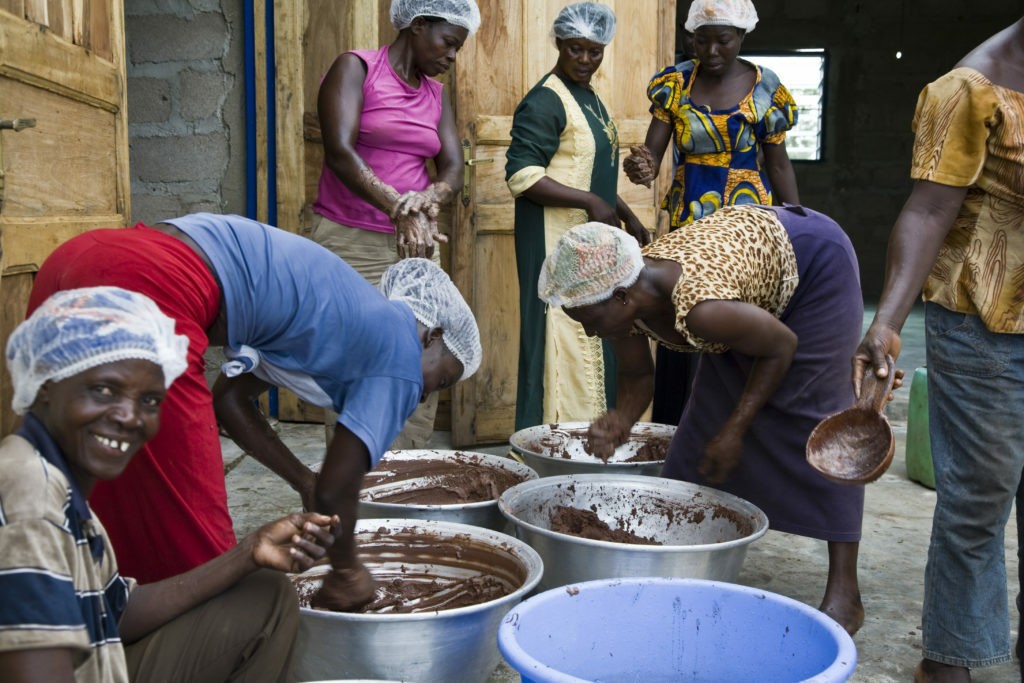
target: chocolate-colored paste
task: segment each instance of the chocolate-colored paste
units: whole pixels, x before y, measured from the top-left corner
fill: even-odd
[[[560,505],[554,509],[551,518],[551,529],[557,532],[588,539],[640,545],[663,545],[652,538],[642,537],[625,530],[620,523],[618,527],[614,529],[598,517],[594,511]]]
[[[356,539],[360,557],[378,583],[375,599],[357,612],[365,614],[396,614],[432,612],[488,602],[512,593],[526,580],[526,568],[508,549],[484,543],[463,534],[441,535],[408,528],[394,533],[383,526],[374,533],[359,533]],[[323,574],[307,575],[292,576],[301,607],[309,607],[310,600],[322,583]]]
[[[669,439],[662,439],[652,438],[639,448],[634,456],[627,460],[627,462],[642,462],[661,461],[665,460],[670,441]]]
[[[386,455],[374,470],[364,477],[361,499],[367,501],[403,504],[434,505],[459,504],[497,500],[501,493],[512,486],[522,482],[525,478],[518,473],[485,463],[470,454],[457,453],[454,459],[440,459],[427,456],[411,459],[389,459]],[[408,482],[409,486],[396,486],[397,482]]]
[[[616,455],[605,458],[595,455],[589,440],[587,430],[583,429],[563,429],[557,424],[550,425],[551,433],[540,437],[534,442],[525,444],[526,448],[535,453],[554,458],[587,460],[592,458],[607,463],[631,463],[664,461],[672,437],[637,434],[632,435],[625,445],[633,453],[627,457],[622,457],[621,446]]]
[[[699,526],[706,520],[726,519],[733,529],[720,538],[706,538],[703,542],[720,542],[748,536],[755,532],[755,521],[748,514],[708,498],[698,491],[689,502],[673,502],[638,493],[627,488],[607,494],[602,502],[589,504],[576,500],[577,488],[575,482],[557,485],[557,497],[539,503],[524,519],[543,526],[550,522],[553,531],[590,539],[647,545],[675,545],[668,537],[648,538],[626,531],[630,528],[665,528]],[[606,506],[603,513],[616,512],[613,523],[608,525],[595,514],[600,506]],[[573,506],[574,501],[587,506],[583,509]],[[656,518],[662,518],[664,523],[649,523]]]

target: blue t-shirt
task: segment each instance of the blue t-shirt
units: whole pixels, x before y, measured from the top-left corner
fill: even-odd
[[[258,351],[262,359],[279,368],[309,376],[331,400],[340,422],[367,446],[374,466],[417,406],[423,387],[421,364],[422,349],[414,315],[405,303],[390,301],[337,255],[304,237],[239,216],[202,213],[163,221],[177,226],[201,247],[213,266],[222,289],[226,315],[228,346],[234,350],[246,345]]]

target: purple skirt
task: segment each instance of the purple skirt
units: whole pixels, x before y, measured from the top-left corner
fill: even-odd
[[[860,541],[865,487],[832,483],[806,463],[805,450],[809,434],[824,417],[849,407],[855,401],[850,377],[852,356],[862,336],[863,306],[856,255],[847,236],[830,217],[801,207],[773,207],[791,238],[801,280],[780,320],[798,336],[798,346],[791,367],[779,387],[754,420],[745,437],[741,463],[718,488],[752,502],[767,514],[771,529],[829,541],[853,542]],[[730,352],[702,354],[689,400],[668,453],[662,476],[707,485],[696,470],[708,441],[713,438],[732,411],[746,383],[753,361],[749,356]]]

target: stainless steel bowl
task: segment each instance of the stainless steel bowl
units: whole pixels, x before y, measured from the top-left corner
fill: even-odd
[[[506,490],[499,500],[499,510],[514,524],[516,536],[535,548],[543,560],[545,569],[540,589],[550,588],[594,579],[653,576],[708,579],[736,582],[750,543],[766,534],[769,519],[759,508],[740,498],[712,488],[664,478],[633,475],[584,474],[542,478],[526,482]],[[583,538],[551,530],[551,518],[558,505],[593,510],[605,524],[657,541],[663,545],[638,545]]]
[[[510,444],[528,466],[532,467],[542,477],[572,474],[586,474],[601,473],[659,475],[665,459],[641,462],[627,462],[643,447],[653,442],[667,447],[677,427],[662,424],[641,422],[634,425],[627,442],[618,448],[607,463],[588,453],[585,448],[586,429],[590,426],[590,422],[563,422],[554,424],[535,426],[517,431],[510,438]]]
[[[486,501],[457,504],[429,504],[397,503],[372,500],[377,497],[423,488],[431,485],[431,477],[426,476],[406,479],[389,483],[365,487],[361,490],[358,514],[360,518],[396,518],[433,520],[469,524],[499,531],[505,530],[507,521],[497,508],[497,497]],[[388,451],[374,470],[376,472],[386,468],[389,462],[430,459],[448,463],[465,463],[478,465],[510,472],[526,480],[539,478],[537,472],[527,466],[507,457],[482,453],[453,450],[421,450]]]
[[[376,533],[383,528],[387,534],[411,533],[424,539],[414,547],[422,564],[402,562],[410,571],[424,570],[441,577],[466,578],[487,573],[508,582],[515,589],[503,598],[452,609],[408,614],[385,613],[377,614],[343,613],[302,608],[293,662],[293,674],[298,681],[349,678],[385,679],[434,683],[487,680],[501,661],[495,639],[502,616],[536,587],[544,570],[541,558],[531,547],[511,536],[475,526],[441,521],[406,519],[371,519],[356,521],[357,542],[380,541]],[[394,573],[384,553],[362,557],[371,572]],[[475,551],[460,558],[450,557],[452,540],[472,543]],[[320,565],[298,576],[306,577],[324,573],[329,569]],[[409,551],[409,544],[396,549],[396,556]]]

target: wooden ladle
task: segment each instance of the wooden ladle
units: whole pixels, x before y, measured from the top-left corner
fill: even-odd
[[[806,459],[812,467],[830,480],[846,484],[864,484],[872,482],[882,475],[890,465],[894,454],[895,441],[891,426],[883,413],[895,379],[895,365],[891,356],[886,356],[888,372],[886,378],[877,378],[872,368],[865,373],[860,397],[853,406],[825,418],[815,428],[809,436],[806,447]]]

